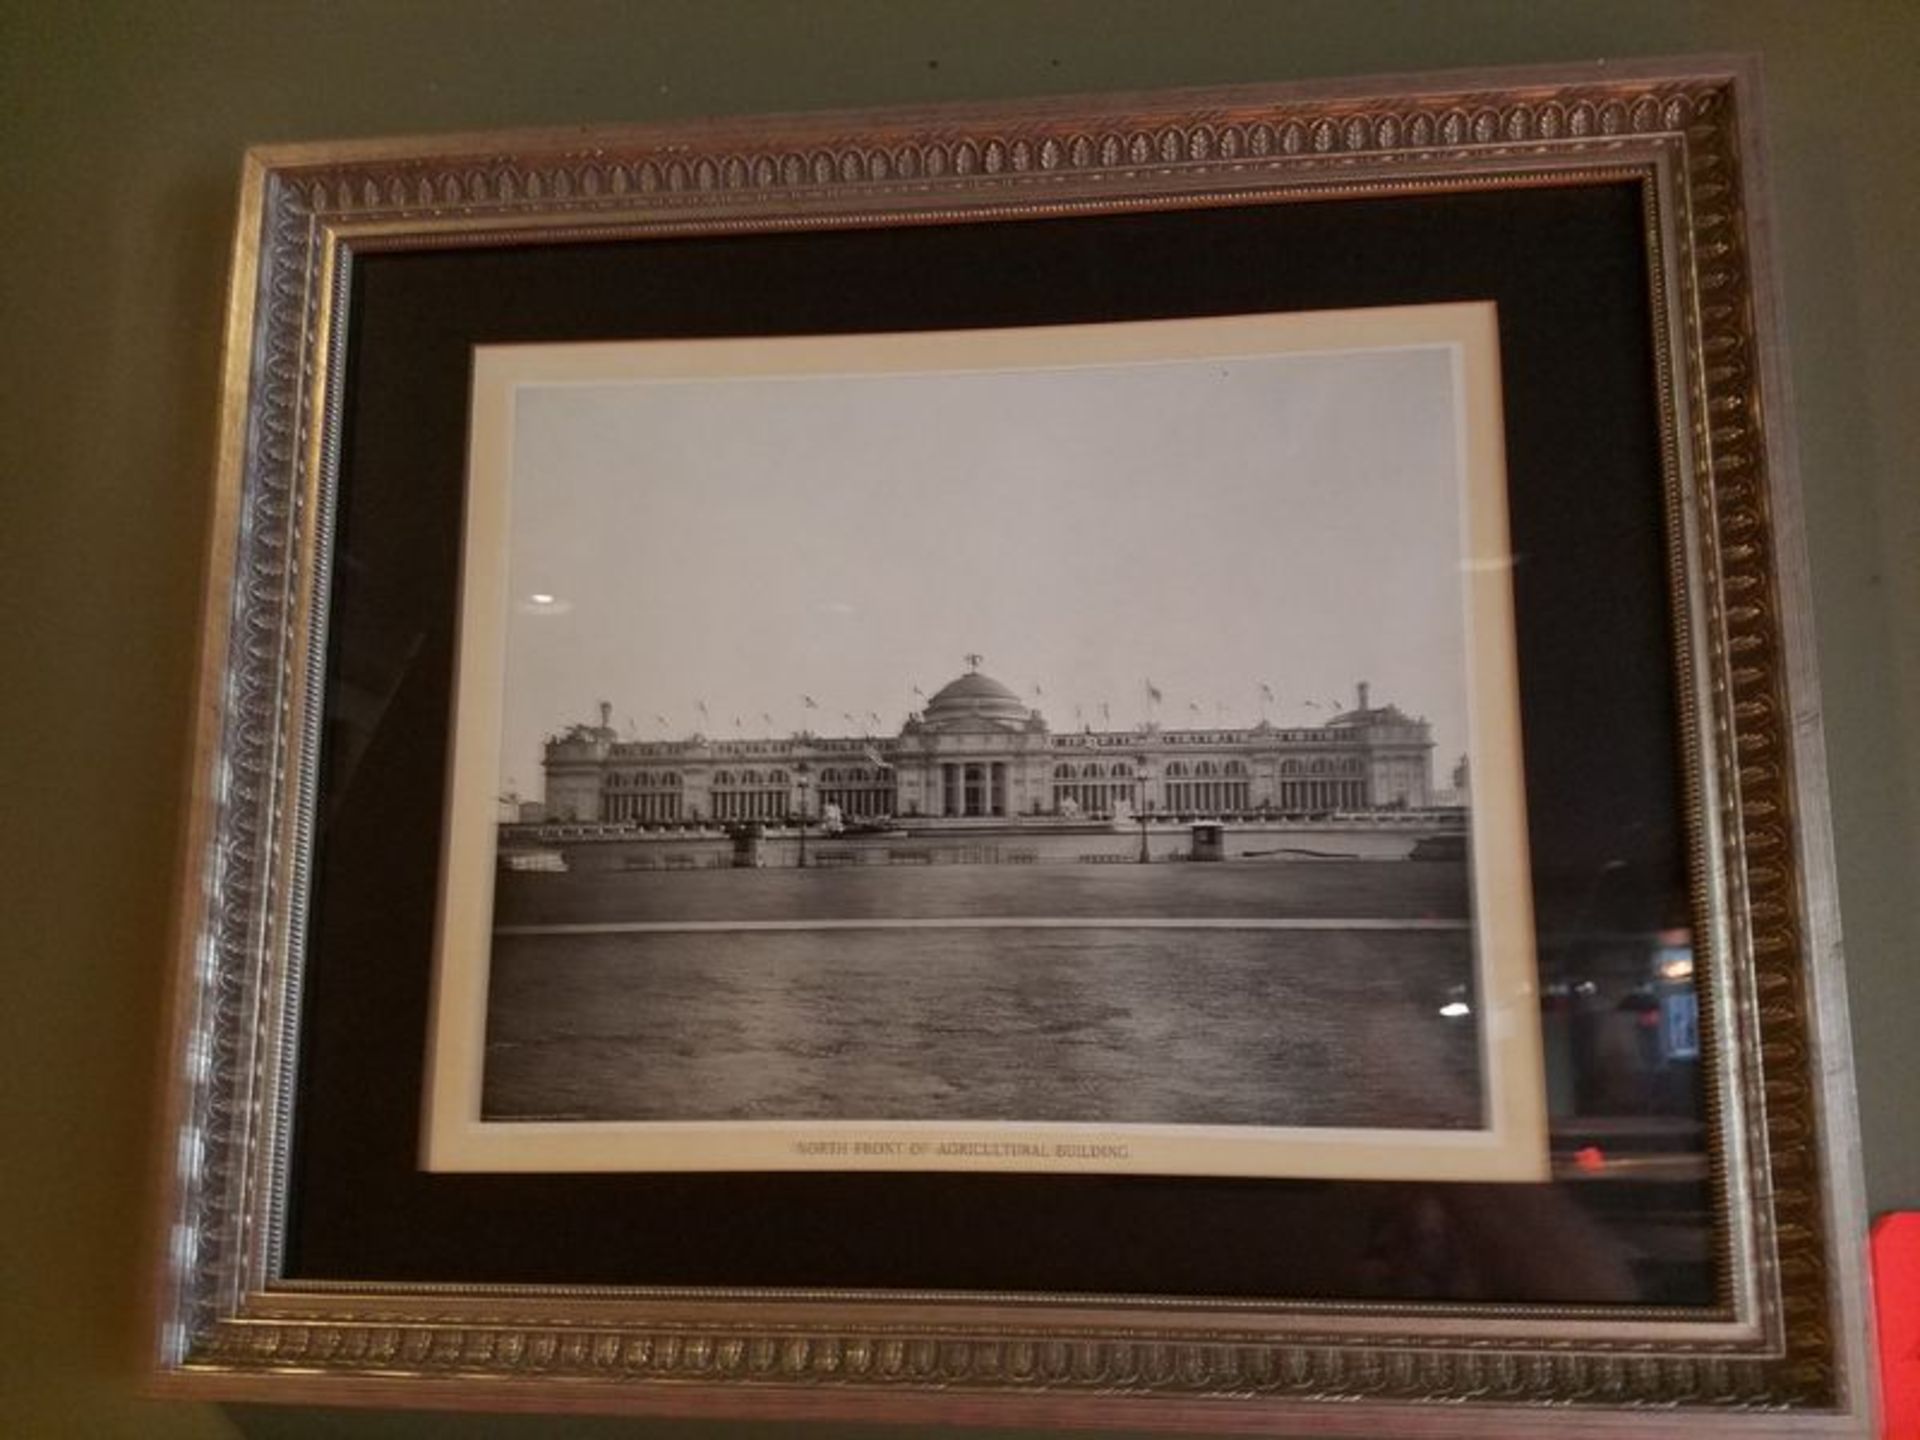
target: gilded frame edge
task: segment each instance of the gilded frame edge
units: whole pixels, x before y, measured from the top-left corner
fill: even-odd
[[[1822,1331],[1826,1359],[1782,1356],[1774,1385],[1732,1384],[1694,1414],[1714,1426],[1785,1433],[1844,1432],[1871,1401],[1863,1279],[1848,1261],[1863,1228],[1805,573],[1767,239],[1755,65],[1708,59],[783,117],[603,130],[273,147],[248,154],[228,313],[228,343],[170,1026],[155,1262],[156,1391],[242,1398],[540,1408],[1248,1428],[1282,1416],[1328,1434],[1385,1423],[1423,1433],[1486,1433],[1493,1415],[1615,1391],[1630,1404],[1685,1403],[1631,1378],[1618,1351],[1589,1377],[1573,1331],[1535,1351],[1549,1372],[1516,1403],[1464,1412],[1428,1363],[1487,1342],[1468,1339],[1362,1353],[1369,1382],[1273,1388],[1264,1362],[1222,1358],[1294,1342],[1207,1327],[1163,1374],[1167,1308],[1094,1308],[1109,1324],[1018,1335],[972,1306],[937,1300],[919,1325],[875,1327],[878,1349],[904,1358],[862,1382],[829,1365],[777,1297],[706,1336],[712,1301],[670,1301],[644,1318],[680,1360],[658,1369],[652,1339],[624,1336],[614,1359],[645,1343],[649,1363],[611,1378],[585,1315],[547,1331],[556,1378],[523,1379],[466,1348],[481,1336],[416,1289],[276,1288],[301,889],[318,671],[326,619],[306,578],[324,570],[333,428],[327,421],[352,247],[469,242],[493,232],[539,242],[576,235],[1057,213],[1041,186],[1065,206],[1222,203],[1293,184],[1293,200],[1366,172],[1437,188],[1506,168],[1583,169],[1581,155],[1637,153],[1659,194],[1674,371],[1663,383],[1682,457],[1697,457],[1699,564],[1680,567],[1687,615],[1711,631],[1684,659],[1698,663],[1705,770],[1724,770],[1733,884],[1750,882],[1757,837],[1765,895],[1728,916],[1738,929],[1770,916],[1788,960],[1755,980],[1738,1018],[1788,1059],[1751,1079],[1753,1159],[1826,1296],[1785,1295],[1782,1335]],[[1236,157],[1193,154],[1194,137],[1269,112],[1271,142],[1245,183],[1197,184]],[[869,170],[882,142],[905,136],[972,164],[877,185]],[[1074,1362],[1057,1375],[1043,1355],[1025,1380],[939,1359],[953,1342],[974,1353],[1060,1348]],[[554,180],[626,152],[634,187],[613,194],[554,191]],[[1058,131],[1075,123],[1123,144],[1062,177]],[[364,1338],[400,1323],[391,1353],[318,1354],[315,1329]],[[1115,1347],[1146,1365],[1074,1383],[1083,1343]],[[1838,1403],[1795,1411],[1787,1370],[1809,1364]],[[1558,153],[1534,125],[1585,106],[1593,128]],[[1380,115],[1410,117],[1437,116],[1424,145],[1381,143]],[[482,195],[446,188],[456,168],[510,178]],[[774,172],[737,170],[744,149],[784,155]],[[1597,1433],[1618,1433],[1627,1416],[1581,1407]],[[1451,1400],[1460,1429],[1420,1398]]]

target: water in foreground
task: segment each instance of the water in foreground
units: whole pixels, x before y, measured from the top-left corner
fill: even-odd
[[[1349,864],[1012,868],[992,866],[869,872],[742,871],[670,875],[504,876],[491,976],[483,1113],[491,1120],[932,1120],[1455,1128],[1479,1125],[1482,1110],[1472,989],[1463,866],[1362,862]],[[778,928],[707,929],[741,921]]]

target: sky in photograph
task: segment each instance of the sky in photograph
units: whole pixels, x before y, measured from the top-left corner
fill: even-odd
[[[523,385],[516,398],[502,788],[539,795],[541,741],[610,702],[615,728],[638,739],[895,732],[922,698],[967,669],[966,655],[1041,710],[1055,730],[1190,725],[1319,724],[1368,680],[1373,698],[1433,722],[1437,782],[1467,746],[1465,652],[1454,382],[1447,350],[1420,348],[1024,370]]]

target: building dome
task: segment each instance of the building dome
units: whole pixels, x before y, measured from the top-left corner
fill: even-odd
[[[981,673],[971,672],[955,679],[935,693],[927,702],[924,713],[925,722],[934,725],[973,721],[986,721],[1019,725],[1026,723],[1030,713],[1028,708],[1010,688]]]

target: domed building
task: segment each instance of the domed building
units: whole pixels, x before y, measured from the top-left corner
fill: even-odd
[[[1045,760],[1051,738],[1040,711],[1028,707],[1013,690],[974,668],[941,688],[903,726],[895,749],[902,814],[974,820],[1043,813]]]
[[[909,725],[924,728],[954,729],[973,728],[1023,729],[1034,723],[1043,724],[1037,711],[1029,709],[1009,687],[975,670],[954,679],[935,693],[928,701],[919,716],[909,721]]]
[[[888,819],[912,828],[979,828],[1142,814],[1170,818],[1272,818],[1428,808],[1432,803],[1430,726],[1391,705],[1373,707],[1363,682],[1354,708],[1316,727],[1170,728],[1056,732],[1012,688],[979,671],[980,656],[968,656],[970,669],[936,690],[893,736],[832,737],[804,733],[768,739],[638,741],[618,739],[603,711],[599,725],[575,725],[545,745],[546,813],[548,820],[626,825],[785,820],[835,811],[849,819]]]

